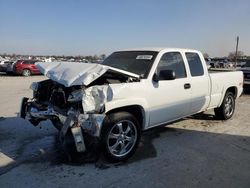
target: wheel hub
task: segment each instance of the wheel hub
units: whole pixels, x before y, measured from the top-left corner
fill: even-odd
[[[137,136],[137,131],[135,126],[133,122],[127,120],[123,120],[113,126],[109,133],[107,141],[108,146],[109,150],[114,156],[118,156],[119,157],[124,156],[129,153],[132,149],[136,142]]]

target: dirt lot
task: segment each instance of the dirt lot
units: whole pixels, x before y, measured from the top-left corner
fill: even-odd
[[[34,127],[28,122],[16,117],[19,110],[20,99],[24,96],[31,96],[32,92],[28,89],[31,82],[46,79],[42,76],[34,76],[29,78],[0,76],[0,171],[0,187],[104,187],[215,187],[250,187],[250,94],[245,94],[238,100],[236,112],[233,119],[226,122],[215,120],[211,112],[190,117],[165,127],[153,129],[144,133],[141,143],[134,157],[125,163],[119,164],[110,164],[105,162],[101,156],[96,162],[68,162],[57,143],[57,132],[55,128],[51,126],[50,122],[43,122],[39,127]]]

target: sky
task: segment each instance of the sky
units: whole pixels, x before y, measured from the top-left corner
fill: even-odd
[[[219,56],[226,56],[231,52],[235,50],[236,41],[236,37],[240,36],[239,46],[239,50],[243,51],[245,55],[250,55],[250,0],[175,0],[171,1],[167,0],[128,0],[124,1],[114,0],[85,0],[0,0],[0,53],[9,53],[39,55],[92,55],[109,54],[114,51],[124,49],[147,47],[168,47],[189,48],[196,49],[208,54],[212,57]]]

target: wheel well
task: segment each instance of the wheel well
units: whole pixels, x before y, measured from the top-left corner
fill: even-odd
[[[227,92],[229,92],[233,93],[235,99],[237,96],[237,88],[235,87],[231,87],[227,89]]]
[[[107,115],[113,113],[124,111],[125,111],[132,114],[138,121],[141,127],[142,128],[143,128],[144,122],[144,110],[141,106],[137,105],[129,105],[131,106],[127,106],[114,109],[111,110],[106,113]]]
[[[22,72],[25,70],[31,71],[29,72],[32,73],[32,72],[30,68],[24,68],[23,67]]]

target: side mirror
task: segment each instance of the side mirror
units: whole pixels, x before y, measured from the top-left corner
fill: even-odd
[[[158,82],[159,81],[159,77],[157,73],[156,72],[153,76],[153,81]]]
[[[153,77],[153,81],[158,82],[160,80],[174,80],[176,78],[175,73],[173,70],[161,70],[158,75],[156,72]]]

